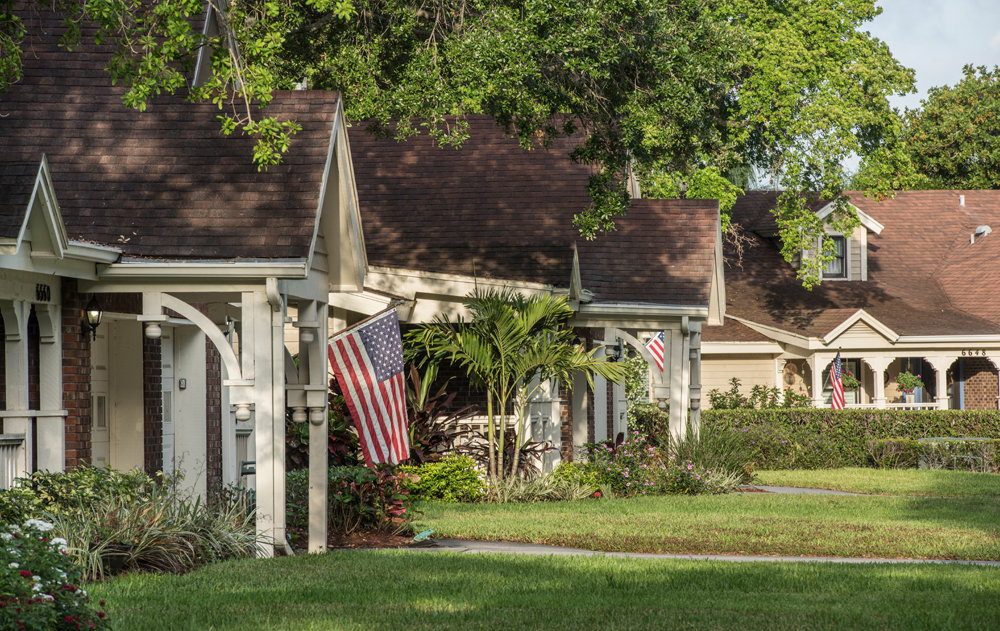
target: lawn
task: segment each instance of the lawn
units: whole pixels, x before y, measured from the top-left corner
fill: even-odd
[[[117,631],[203,630],[258,631],[405,629],[409,630],[534,629],[550,631],[568,629],[732,629],[740,631],[810,629],[1000,629],[1000,569],[969,566],[876,564],[864,566],[815,563],[738,563],[586,557],[540,557],[385,551],[381,552],[342,552],[292,558],[220,563],[183,575],[130,575],[90,587],[92,598],[106,599],[109,618]]]
[[[735,494],[718,496],[669,496],[628,499],[524,504],[452,504],[428,501],[417,505],[423,513],[415,523],[416,530],[433,529],[438,537],[529,542],[611,551],[715,554],[1000,560],[1000,498],[986,497],[949,498]]]
[[[991,497],[1000,497],[1000,475],[957,471],[908,469],[898,470],[879,470],[867,468],[844,468],[824,470],[792,470],[760,471],[754,483],[760,485],[787,486],[830,489],[863,493],[904,496]]]

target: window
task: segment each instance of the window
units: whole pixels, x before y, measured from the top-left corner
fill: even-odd
[[[834,259],[825,264],[823,278],[847,278],[846,239],[842,236],[833,236],[831,238],[835,246]]]

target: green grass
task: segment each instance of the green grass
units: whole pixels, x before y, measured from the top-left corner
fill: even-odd
[[[957,471],[908,469],[898,470],[881,470],[866,468],[844,468],[825,470],[793,470],[760,471],[754,483],[760,485],[786,486],[819,488],[875,494],[908,496],[989,497],[1000,497],[1000,475]]]
[[[89,588],[93,599],[106,599],[109,619],[117,631],[205,630],[265,631],[405,629],[409,631],[498,629],[587,630],[673,629],[771,631],[806,629],[853,630],[1000,629],[1000,569],[966,566],[877,564],[860,566],[817,563],[737,563],[583,557],[537,557],[384,551],[380,552],[344,552],[293,558],[220,563],[185,575],[144,575],[123,577]]]
[[[595,500],[525,504],[448,504],[428,501],[417,506],[424,513],[415,523],[416,530],[433,529],[438,537],[542,543],[607,551],[720,554],[1000,560],[1000,497],[946,498],[737,494],[718,496],[668,496],[609,501]]]

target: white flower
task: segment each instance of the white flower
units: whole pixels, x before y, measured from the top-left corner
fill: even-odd
[[[9,564],[9,568],[16,569],[20,567],[19,563],[15,562],[13,562]]]
[[[32,578],[32,580],[36,582],[40,582],[42,580],[41,577],[37,575],[33,575]]]
[[[33,519],[29,519],[23,526],[23,528],[30,528],[32,527],[42,532],[46,532],[51,530],[55,527],[50,523],[43,520]]]
[[[52,539],[50,543],[54,546],[58,547],[59,551],[65,551],[67,548],[67,540],[61,537],[57,537]]]
[[[0,539],[4,539],[2,540],[7,541],[13,539],[13,535],[11,533],[3,532],[1,533],[0,534]]]
[[[42,590],[43,588],[41,584],[37,583],[33,586],[33,591],[38,592]]]
[[[50,601],[54,601],[55,599],[54,597],[48,594],[43,594],[41,597],[46,600]]]

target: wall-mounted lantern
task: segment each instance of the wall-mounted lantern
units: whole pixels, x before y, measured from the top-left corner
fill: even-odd
[[[96,331],[101,322],[102,316],[102,310],[100,304],[95,297],[92,297],[85,308],[85,318],[81,324],[81,329],[84,335],[92,334],[92,340],[96,340]]]

